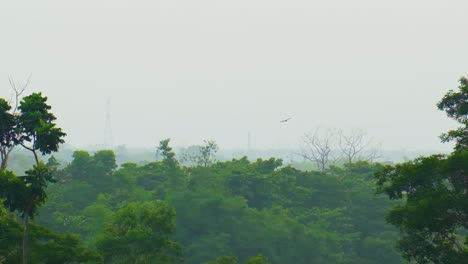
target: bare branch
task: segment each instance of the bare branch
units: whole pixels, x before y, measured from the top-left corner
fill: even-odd
[[[338,146],[341,151],[342,156],[345,158],[347,163],[351,163],[357,160],[364,160],[372,162],[375,159],[380,157],[380,148],[378,144],[376,144],[372,138],[366,138],[366,131],[359,129],[353,129],[347,132],[340,130],[339,135]]]
[[[21,96],[28,87],[30,85],[31,81],[32,74],[29,74],[27,78],[25,83],[23,84],[19,82],[15,82],[12,76],[10,76],[8,77],[10,85],[13,91],[13,93],[12,97],[14,97],[14,103],[13,114],[15,114],[17,110],[19,103],[21,99]]]
[[[319,170],[324,171],[330,161],[334,159],[332,153],[333,147],[335,143],[335,131],[330,128],[324,129],[320,128],[316,128],[315,130],[305,134],[304,135],[301,140],[300,153],[299,155],[305,159],[316,163]]]

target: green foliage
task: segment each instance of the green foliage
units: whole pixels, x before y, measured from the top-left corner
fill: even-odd
[[[177,210],[175,238],[185,249],[183,254],[188,264],[204,263],[224,255],[234,255],[243,263],[258,254],[263,254],[273,263],[375,263],[376,255],[369,254],[369,250],[377,252],[378,242],[370,243],[365,241],[380,241],[385,244],[383,263],[400,263],[400,258],[390,247],[397,237],[397,233],[390,226],[386,226],[382,216],[391,203],[375,195],[369,177],[378,166],[365,163],[348,168],[331,170],[324,173],[299,171],[289,167],[281,167],[281,161],[274,159],[250,162],[246,159],[219,162],[207,167],[200,166],[182,169],[178,166],[167,166],[176,162],[161,161],[139,166],[132,163],[123,164],[121,168],[104,177],[107,181],[107,186],[95,185],[96,177],[89,174],[85,181],[74,176],[65,182],[50,186],[51,196],[39,220],[46,225],[60,227],[63,232],[79,232],[90,245],[96,243],[106,258],[119,255],[113,261],[142,261],[156,254],[134,250],[129,251],[129,245],[144,245],[153,239],[144,233],[136,233],[141,240],[128,242],[137,236],[120,235],[118,231],[124,228],[112,216],[115,209],[133,222],[142,222],[138,207],[146,201],[153,203],[158,196]],[[83,157],[90,162],[82,162],[88,172],[95,171],[93,157],[86,155],[76,155],[76,159]],[[74,160],[66,170],[70,170],[74,164],[76,171],[80,168]],[[380,236],[385,231],[391,239]],[[169,153],[165,159],[176,158]],[[174,187],[174,179],[180,183]],[[110,223],[107,228],[102,223]],[[98,196],[91,194],[101,192]]]
[[[8,214],[2,203],[0,203],[0,263],[6,263],[3,261],[7,261],[20,255],[21,251],[22,226],[17,222],[13,216]]]
[[[31,231],[31,235],[34,239],[31,244],[31,254],[30,258],[32,263],[48,263],[52,264],[73,263],[102,263],[102,258],[96,251],[88,249],[83,245],[78,236],[67,234],[58,234],[44,227],[36,225],[32,225]]]
[[[55,115],[50,112],[51,106],[47,104],[47,97],[43,97],[41,93],[34,93],[23,98],[18,107],[21,113],[18,118],[19,122],[18,128],[21,135],[19,139],[20,144],[34,152],[37,150],[43,154],[49,154],[57,151],[60,144],[64,142],[63,137],[67,135],[59,128],[58,128],[54,122],[56,119]],[[24,145],[25,142],[29,142],[32,144],[29,148]]]
[[[5,170],[7,167],[9,155],[15,146],[20,145],[33,153],[36,163],[40,162],[36,151],[38,151],[43,154],[50,154],[57,151],[60,144],[64,143],[63,139],[66,135],[61,128],[57,127],[55,123],[56,117],[50,112],[51,106],[47,104],[47,98],[40,93],[34,93],[23,98],[18,107],[12,110],[7,101],[0,97],[0,154],[1,164],[0,169]]]
[[[33,218],[38,207],[44,203],[47,197],[45,190],[49,182],[53,182],[52,176],[50,171],[46,165],[41,162],[33,167],[33,169],[26,171],[26,176],[21,177],[17,177],[11,172],[0,170],[0,186],[2,187],[0,190],[0,197],[5,198],[4,205],[11,211],[18,211],[23,218]]]
[[[457,92],[450,90],[437,105],[440,110],[444,110],[447,114],[447,116],[455,120],[462,125],[462,126],[455,130],[451,130],[447,133],[442,135],[441,138],[443,142],[446,142],[454,140],[456,143],[455,149],[459,150],[468,148],[468,79],[464,77],[459,80],[460,84]]]
[[[101,175],[105,177],[110,177],[112,173],[117,167],[115,155],[113,151],[111,150],[102,150],[96,152],[93,157],[93,163],[94,161],[93,168],[95,169],[94,173],[97,175]]]
[[[27,263],[29,259],[28,255],[29,251],[28,243],[29,239],[29,219],[33,219],[38,208],[40,206],[44,203],[47,197],[45,190],[48,183],[53,181],[51,172],[47,166],[41,162],[32,167],[34,168],[26,171],[26,176],[18,177],[1,169],[0,180],[3,187],[0,191],[0,198],[5,199],[4,204],[11,212],[18,212],[23,219],[22,256],[23,263]]]
[[[232,253],[230,243],[231,236],[228,233],[214,234],[215,233],[198,236],[190,245],[186,250],[186,255],[190,256],[188,261],[191,263],[202,263],[207,260],[214,259],[219,256],[229,255]],[[205,250],[208,248],[209,250]]]
[[[10,114],[11,107],[5,99],[0,98],[0,156],[1,160],[0,169],[6,169],[8,159],[8,155],[15,143],[16,135],[15,131],[16,121],[15,117],[11,112]]]
[[[95,238],[104,231],[106,224],[112,221],[113,214],[113,210],[109,204],[109,199],[104,194],[100,194],[95,202],[85,208],[80,216],[84,217],[83,221],[85,224],[83,230],[79,233],[87,237],[93,237]]]
[[[256,256],[246,261],[244,264],[269,264],[268,260],[265,256],[261,255],[257,255],[259,256]]]
[[[76,235],[64,235],[58,234],[44,227],[32,223],[30,233],[31,241],[30,245],[31,253],[28,259],[33,263],[61,263],[101,263],[102,257],[96,252],[85,247]],[[0,263],[11,264],[21,263],[21,245],[23,229],[22,225],[16,221],[14,216],[8,214],[3,206],[0,206]]]
[[[29,227],[29,219],[33,219],[38,207],[44,203],[47,196],[45,190],[49,182],[53,182],[52,175],[55,170],[39,162],[37,151],[43,154],[49,154],[58,150],[59,145],[64,142],[63,138],[66,134],[53,123],[56,119],[54,115],[48,111],[52,108],[46,102],[48,97],[43,97],[41,93],[34,93],[23,98],[17,107],[11,112],[11,107],[4,99],[0,99],[0,156],[1,160],[0,173],[0,184],[3,188],[0,191],[0,198],[5,199],[3,203],[11,212],[17,211],[23,219],[22,254],[22,262],[25,264],[29,259],[28,253]],[[33,153],[36,163],[32,169],[26,171],[26,176],[21,177],[17,177],[12,174],[5,171],[7,167],[9,155],[13,148],[19,144]],[[19,113],[15,112],[19,109]]]
[[[146,246],[154,244],[152,234],[163,232],[170,233],[164,224],[153,226],[145,223],[143,213],[148,207],[160,198],[176,210],[174,237],[168,236],[168,241],[180,243],[185,250],[181,252],[179,247],[163,250],[176,262],[182,255],[188,264],[204,263],[222,256],[235,256],[241,264],[260,254],[266,256],[271,263],[374,263],[376,259],[382,259],[382,263],[400,263],[401,259],[392,247],[398,236],[394,229],[384,221],[384,213],[394,203],[374,194],[373,183],[369,176],[381,166],[367,163],[362,163],[328,170],[324,173],[300,171],[290,167],[281,167],[281,160],[273,159],[250,162],[246,158],[213,164],[207,167],[199,166],[181,169],[169,149],[162,160],[142,165],[127,162],[107,176],[97,176],[96,164],[93,157],[83,152],[75,158],[65,170],[79,172],[81,167],[90,174],[83,177],[70,177],[64,183],[49,185],[50,197],[39,218],[39,222],[62,232],[75,232],[81,234],[88,245],[96,245],[107,261],[111,263],[154,260],[159,255]],[[106,185],[97,184],[102,177],[106,179]],[[251,261],[265,261],[259,257]]]
[[[342,168],[334,167],[324,172],[307,172],[288,167],[282,167],[282,161],[274,158],[252,162],[245,158],[223,162],[218,162],[208,166],[180,167],[170,146],[168,140],[160,145],[163,160],[140,165],[127,162],[115,170],[113,153],[108,151],[91,154],[81,151],[74,153],[74,158],[64,170],[57,169],[56,173],[65,175],[62,181],[48,186],[49,200],[41,210],[37,222],[64,233],[78,233],[87,245],[96,247],[104,257],[106,263],[171,263],[183,260],[188,264],[197,264],[215,260],[222,256],[235,256],[239,263],[265,263],[268,257],[268,263],[401,263],[400,257],[392,248],[398,237],[396,230],[384,222],[384,214],[395,203],[375,194],[371,176],[381,165],[362,163],[349,164]],[[266,257],[252,258],[260,254]],[[157,219],[158,214],[167,216]]]
[[[213,261],[205,262],[205,264],[237,264],[238,262],[236,257],[234,256],[222,256]],[[258,255],[244,262],[244,264],[269,264],[268,259],[262,255]]]
[[[175,154],[173,150],[169,145],[170,141],[170,139],[166,139],[161,141],[157,149],[157,152],[161,154],[163,159],[162,160],[164,165],[171,169],[176,169],[174,168],[178,167],[178,162],[176,158],[175,159]]]
[[[11,140],[8,138],[10,130],[11,132],[15,125],[15,120],[14,115],[10,113],[11,107],[5,99],[1,98],[0,99],[0,138],[2,145],[5,145],[12,144]]]
[[[205,145],[198,147],[192,162],[193,167],[181,167],[168,139],[161,141],[156,151],[163,159],[144,164],[124,163],[118,169],[115,152],[102,149],[91,155],[86,151],[74,151],[72,162],[63,169],[53,155],[46,164],[40,163],[36,151],[46,155],[56,151],[66,135],[55,124],[56,118],[42,93],[34,93],[23,98],[16,110],[0,97],[0,151],[2,164],[0,170],[0,263],[16,263],[29,261],[33,263],[160,263],[214,264],[319,263],[343,264],[403,263],[394,243],[406,260],[421,263],[468,263],[468,119],[468,79],[462,77],[458,91],[450,91],[437,105],[462,126],[441,136],[443,141],[456,141],[455,151],[450,155],[433,155],[393,166],[364,162],[349,162],[340,167],[331,165],[320,172],[298,170],[282,164],[282,160],[276,159],[249,161],[246,157],[224,162],[216,162],[215,155],[218,148],[214,141],[205,141]],[[6,170],[9,152],[18,144],[33,152],[37,164],[21,178]],[[30,255],[26,254],[29,239]],[[18,222],[19,216],[23,218],[23,225]],[[36,220],[29,227],[28,220]]]
[[[205,264],[237,264],[237,258],[234,256],[223,256],[213,261],[206,262]]]
[[[414,259],[419,263],[461,263],[468,262],[468,245],[464,244],[468,236],[459,234],[460,228],[468,228],[468,200],[466,174],[468,170],[468,150],[456,152],[449,156],[437,155],[419,158],[413,161],[393,166],[388,166],[376,175],[380,189],[392,199],[404,199],[405,203],[392,208],[387,216],[387,221],[401,229],[406,235],[399,241],[399,248],[407,259]]]
[[[97,248],[103,253],[106,263],[171,263],[178,262],[179,258],[180,246],[170,239],[175,227],[175,211],[163,202],[159,201],[154,202],[134,203],[130,203],[117,211],[113,220],[106,228],[104,232],[97,241]]]
[[[111,150],[101,150],[97,152],[92,156],[86,151],[75,151],[73,154],[73,161],[67,166],[66,171],[74,178],[86,181],[95,183],[108,184],[111,176],[113,172],[117,167],[115,153]]]
[[[64,235],[58,234],[44,227],[32,224],[30,232],[31,239],[30,248],[31,253],[28,258],[33,263],[49,263],[53,264],[68,263],[102,263],[102,257],[96,252],[85,247],[76,235]],[[6,258],[6,263],[20,263],[20,248],[17,247],[16,254],[12,254]],[[17,244],[20,244],[20,240],[18,240]]]
[[[434,155],[417,159],[393,166],[385,166],[376,176],[379,191],[388,195],[390,199],[402,200],[402,203],[392,208],[387,215],[387,221],[400,229],[404,235],[398,242],[398,248],[402,253],[405,259],[419,263],[468,263],[468,236],[466,231],[468,227],[468,140],[468,81],[465,77],[460,80],[459,92],[449,91],[438,104],[439,110],[445,110],[448,116],[454,119],[462,125],[459,129],[450,131],[442,136],[443,141],[455,140],[456,144],[454,152],[450,155]]]
[[[93,169],[92,164],[92,158],[88,152],[86,151],[75,151],[73,154],[73,159],[71,163],[67,166],[67,169],[71,176],[75,178],[85,180],[83,179],[88,179],[93,175],[92,172]]]

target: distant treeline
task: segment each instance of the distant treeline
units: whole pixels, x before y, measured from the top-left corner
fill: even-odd
[[[88,246],[104,257],[105,263],[164,263],[204,263],[215,260],[223,256],[234,256],[241,263],[247,262],[253,257],[269,263],[401,263],[401,258],[394,248],[399,233],[385,222],[384,215],[394,203],[382,196],[374,196],[373,173],[383,166],[362,162],[347,165],[343,168],[334,167],[324,172],[303,172],[288,166],[284,167],[281,160],[273,159],[250,162],[246,158],[191,167],[181,167],[167,141],[163,141],[160,147],[162,159],[145,165],[126,163],[117,168],[114,152],[110,151],[98,151],[92,155],[85,151],[75,152],[73,161],[63,169],[54,169],[57,183],[50,185],[47,190],[49,197],[47,203],[40,209],[36,222],[57,232],[79,234]],[[236,263],[232,257],[212,263]]]

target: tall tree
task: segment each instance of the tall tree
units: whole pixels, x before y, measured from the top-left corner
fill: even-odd
[[[17,112],[20,102],[22,95],[29,85],[31,79],[31,75],[29,75],[26,82],[22,83],[14,81],[12,77],[9,77],[10,86],[13,92],[13,97],[12,99],[15,107],[11,107],[10,102],[8,102],[4,99],[0,97],[0,154],[1,162],[0,169],[4,171],[7,167],[9,155],[14,148],[21,143],[21,135],[18,129],[18,118],[19,114]]]
[[[216,162],[216,153],[218,152],[219,148],[214,140],[204,140],[205,145],[199,146],[193,146],[189,147],[185,153],[182,153],[181,162],[189,162],[190,165],[194,165],[204,167],[208,167]],[[190,152],[192,149],[192,153]]]
[[[454,140],[456,144],[454,152],[450,155],[435,155],[418,159],[394,166],[387,166],[381,171],[376,174],[379,191],[388,195],[390,199],[401,200],[401,204],[392,208],[387,216],[387,221],[396,226],[402,231],[403,235],[398,244],[399,249],[407,260],[414,260],[419,263],[468,263],[468,236],[465,232],[468,228],[468,135],[467,131],[468,109],[468,82],[467,78],[461,78],[458,92],[449,91],[438,105],[439,109],[446,111],[448,116],[456,120],[464,126],[442,135],[443,142]]]
[[[18,177],[9,172],[3,172],[1,176],[2,182],[2,195],[5,199],[4,204],[10,211],[17,211],[23,220],[23,241],[22,245],[23,263],[27,263],[28,257],[29,227],[29,220],[34,218],[38,208],[44,203],[47,197],[45,190],[49,182],[54,182],[51,171],[49,169],[46,165],[40,162],[31,169],[26,172],[26,176]]]
[[[40,93],[34,93],[23,98],[18,108],[20,110],[20,114],[18,118],[18,128],[21,135],[18,143],[25,148],[33,153],[37,164],[39,162],[37,153],[38,151],[43,155],[52,153],[57,151],[60,144],[64,143],[63,138],[67,135],[53,122],[57,119],[54,114],[50,112],[51,106],[47,104],[47,98]]]
[[[0,168],[2,171],[7,169],[8,155],[15,146],[20,145],[32,152],[36,161],[36,165],[30,170],[26,171],[26,176],[11,181],[5,189],[0,190],[0,196],[5,198],[4,203],[10,211],[19,211],[23,220],[23,263],[27,263],[28,257],[28,244],[29,220],[33,218],[38,206],[42,205],[46,198],[45,190],[47,183],[52,181],[51,172],[47,166],[39,162],[38,153],[45,154],[49,154],[57,151],[60,144],[64,142],[65,133],[53,123],[56,119],[54,114],[50,112],[51,106],[47,104],[47,98],[40,93],[34,93],[25,97],[18,103],[19,99],[25,88],[17,88],[12,84],[16,97],[15,107],[13,109],[4,99],[0,99],[0,150],[1,164]]]
[[[178,166],[178,162],[175,156],[175,154],[173,150],[169,145],[170,141],[170,139],[164,139],[166,140],[161,140],[159,145],[157,149],[157,156],[161,155],[163,159],[162,160],[165,165],[169,167],[174,167]]]
[[[299,155],[305,159],[315,163],[320,171],[324,171],[333,157],[333,149],[336,143],[335,138],[336,130],[329,128],[316,128],[315,130],[305,134],[302,138],[302,143],[300,147],[300,151]]]
[[[213,164],[216,160],[216,154],[219,148],[215,141],[211,140],[206,140],[204,141],[205,145],[201,146],[199,151],[199,155],[197,157],[197,164],[200,166],[207,167]]]
[[[341,152],[341,156],[345,159],[347,163],[352,163],[358,160],[363,160],[371,162],[380,157],[380,150],[378,144],[376,144],[372,138],[367,138],[364,130],[358,129],[353,129],[349,131],[340,130],[338,134],[338,147]]]
[[[171,188],[176,189],[181,188],[184,184],[184,176],[179,163],[173,150],[169,145],[171,139],[166,139],[161,141],[157,150],[162,157],[162,172],[161,177],[168,179],[167,183]],[[159,191],[162,191],[162,186],[160,186]],[[160,194],[162,198],[163,193],[160,193]]]

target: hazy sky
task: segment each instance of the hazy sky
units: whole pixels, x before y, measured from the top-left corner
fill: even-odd
[[[361,128],[384,143],[384,148],[401,149],[447,149],[439,142],[438,135],[455,125],[434,107],[448,89],[456,89],[460,75],[468,75],[468,1],[398,0],[389,1],[359,0],[314,1],[310,0],[112,0],[40,1],[0,0],[0,96],[9,97],[8,75],[21,81],[32,72],[32,91],[41,91],[47,95],[60,124],[68,134],[67,143],[80,147],[103,143],[107,98],[111,98],[112,131],[115,145],[154,147],[160,139],[171,137],[178,146],[200,143],[204,139],[214,139],[224,148],[244,148],[247,143],[247,133],[251,130],[253,147],[260,148],[296,147],[301,134],[319,125],[341,128]],[[284,125],[278,121],[291,115],[292,120]]]

